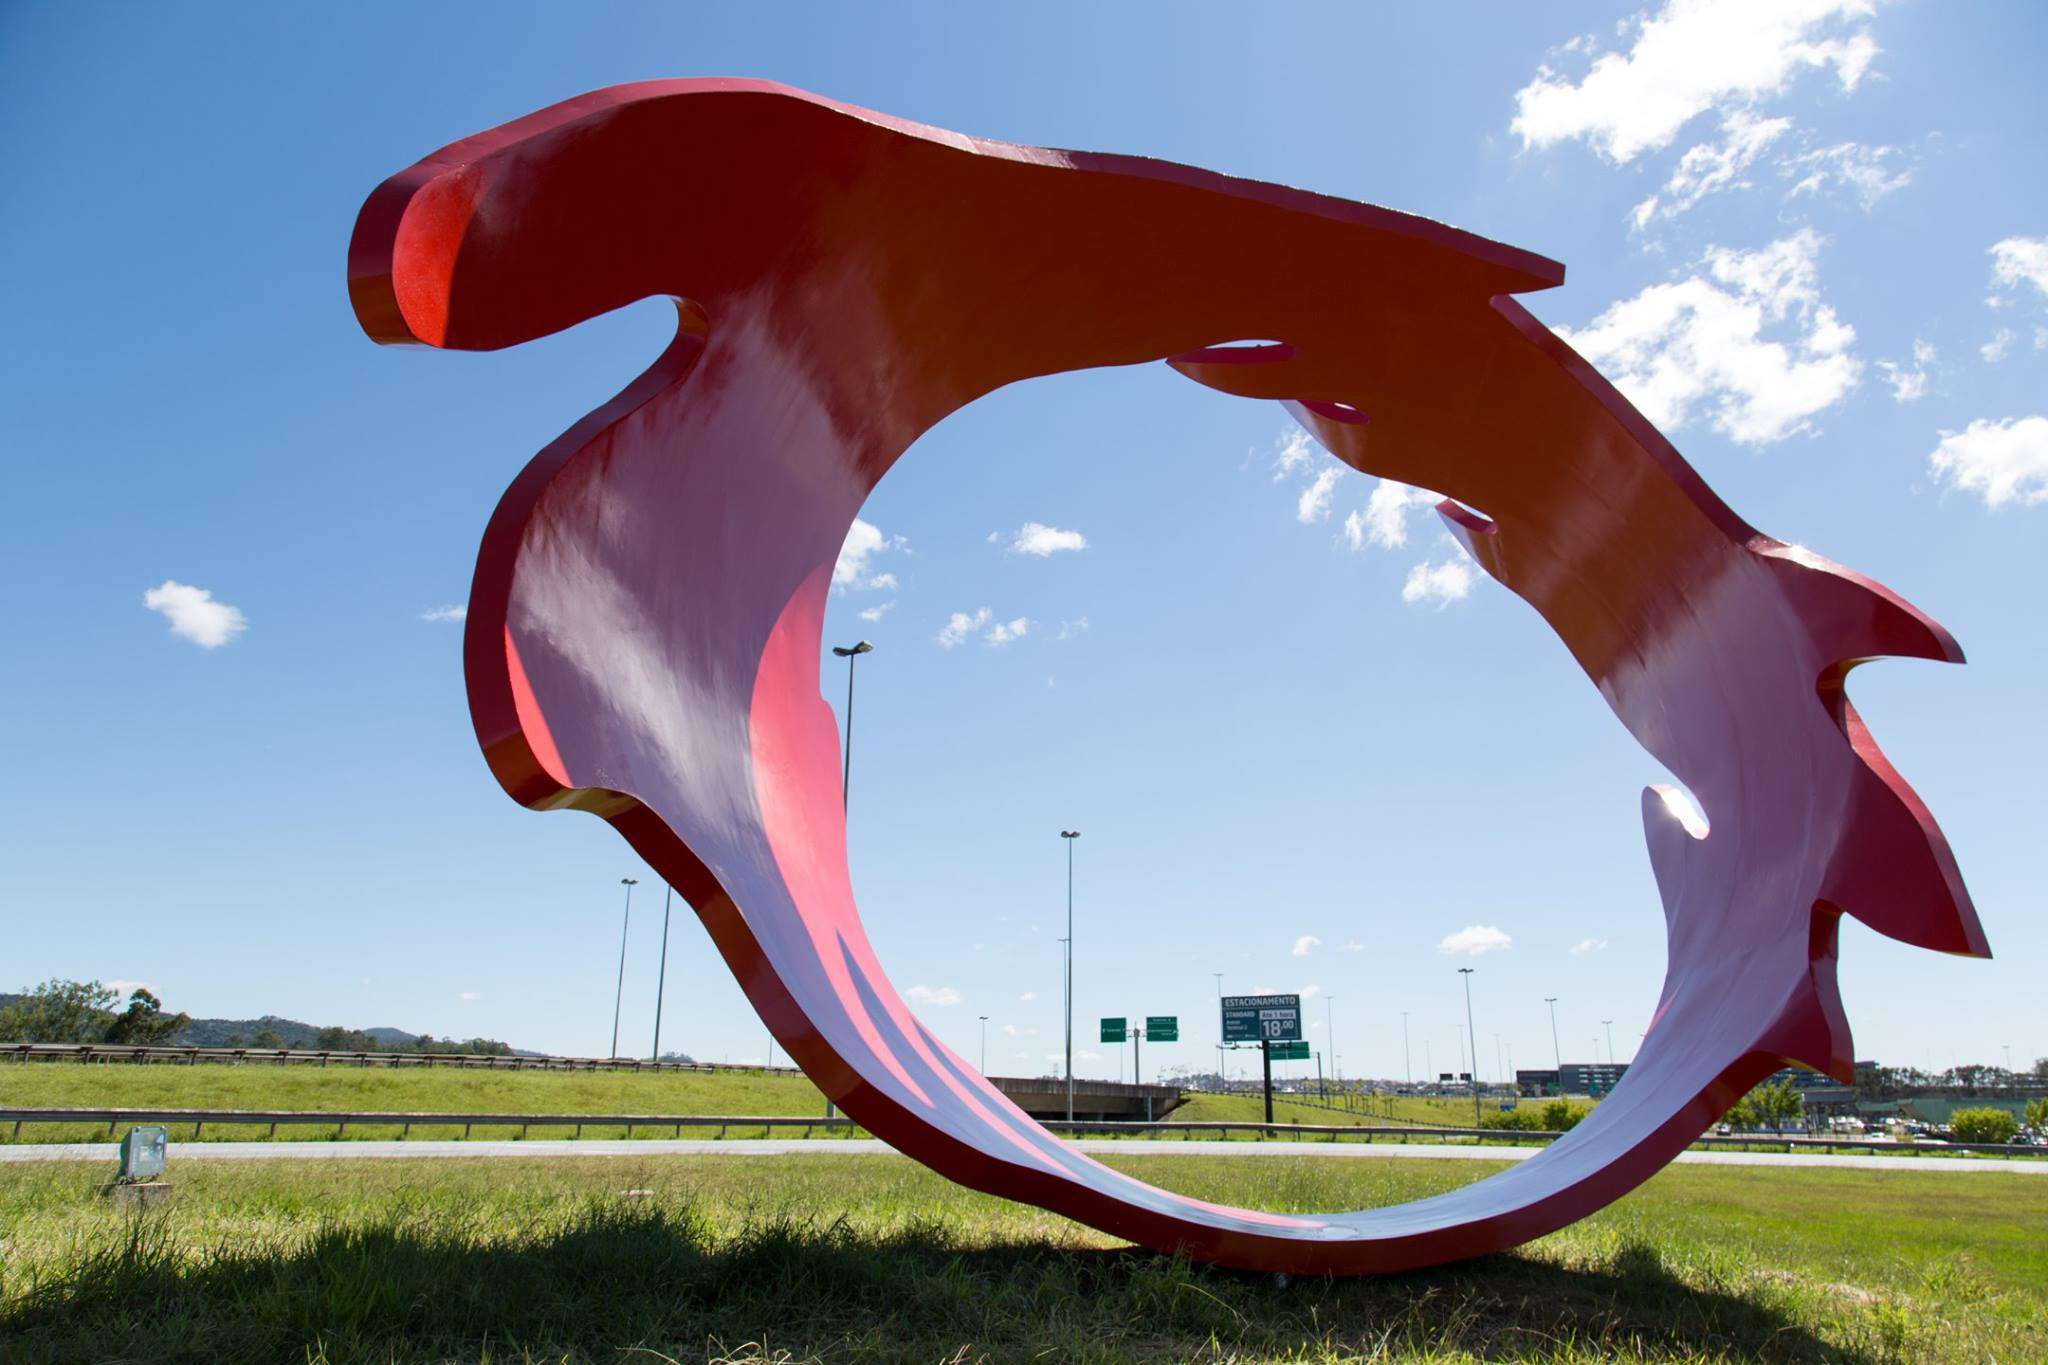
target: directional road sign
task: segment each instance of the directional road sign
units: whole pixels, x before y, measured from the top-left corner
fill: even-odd
[[[1275,1061],[1304,1061],[1310,1059],[1311,1053],[1308,1045],[1304,1040],[1295,1042],[1277,1042],[1271,1045],[1271,1058]]]
[[[1124,1043],[1127,1039],[1127,1021],[1124,1017],[1102,1018],[1100,1041],[1104,1043]]]
[[[1303,1039],[1299,995],[1280,995],[1228,996],[1222,999],[1223,1042],[1228,1043],[1244,1043],[1298,1041]]]
[[[1178,1040],[1178,1027],[1177,1016],[1147,1016],[1144,1033],[1147,1040],[1157,1042],[1170,1042]]]

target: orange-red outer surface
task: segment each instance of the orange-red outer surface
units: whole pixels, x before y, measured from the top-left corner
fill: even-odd
[[[678,80],[598,90],[445,148],[377,188],[360,213],[348,259],[353,307],[372,338],[479,351],[513,346],[655,294],[678,300],[678,338],[650,370],[536,456],[504,495],[485,533],[469,605],[464,654],[473,719],[490,768],[519,802],[598,812],[695,906],[746,993],[790,1056],[851,1116],[907,1154],[966,1186],[1040,1205],[1133,1241],[1236,1267],[1304,1272],[1389,1272],[1498,1250],[1553,1230],[1612,1201],[1658,1170],[1745,1090],[1788,1059],[1848,1077],[1852,1045],[1835,986],[1836,924],[1844,912],[1910,944],[1981,957],[1989,952],[1949,850],[1926,809],[1885,761],[1843,694],[1846,671],[1874,655],[1962,658],[1943,628],[1873,582],[1748,528],[1624,399],[1511,297],[1560,282],[1557,264],[1414,216],[1156,161],[987,143],[751,80]],[[848,886],[834,719],[819,693],[820,622],[835,556],[864,498],[920,433],[982,394],[1035,375],[1164,359],[1192,380],[1240,396],[1280,400],[1347,464],[1448,495],[1441,512],[1485,570],[1543,614],[1635,738],[1695,795],[1712,831],[1688,831],[1653,787],[1642,807],[1668,925],[1669,970],[1652,1027],[1627,1078],[1576,1130],[1531,1160],[1458,1191],[1397,1208],[1299,1217],[1219,1207],[1154,1189],[1054,1140],[918,1023],[875,961]],[[1278,340],[1266,349],[1212,349],[1241,337]]]

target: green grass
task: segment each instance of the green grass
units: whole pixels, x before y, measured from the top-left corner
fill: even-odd
[[[1276,1094],[1274,1104],[1274,1122],[1287,1123],[1382,1126],[1407,1123],[1470,1127],[1473,1121],[1471,1101],[1425,1097],[1362,1097],[1347,1111],[1335,1097],[1325,1105],[1306,1097],[1298,1099]],[[1175,1122],[1262,1122],[1264,1114],[1263,1096],[1194,1094],[1169,1117]],[[1482,1113],[1495,1111],[1498,1101],[1482,1099]]]
[[[145,1107],[410,1112],[821,1115],[823,1095],[802,1075],[761,1072],[558,1072],[249,1064],[236,1065],[0,1064],[0,1104],[25,1107]],[[37,1124],[24,1125],[20,1142],[109,1141],[103,1124]],[[254,1140],[266,1137],[267,1125],[206,1125],[201,1140]],[[293,1126],[278,1130],[282,1140],[317,1140],[337,1136],[334,1128]],[[347,1139],[392,1139],[401,1135],[398,1127],[351,1126]],[[461,1137],[460,1127],[414,1126],[413,1138]],[[531,1129],[531,1140],[568,1139],[571,1128]],[[477,1127],[473,1137],[517,1137],[517,1128]],[[624,1128],[586,1127],[584,1137],[622,1137]],[[636,1137],[669,1137],[674,1131],[638,1129]],[[0,1141],[11,1140],[12,1124],[0,1125]],[[173,1131],[174,1140],[192,1140],[187,1128]]]
[[[1856,1171],[1671,1168],[1613,1208],[1520,1250],[1458,1266],[1374,1280],[1277,1282],[1137,1251],[1040,1211],[968,1193],[900,1157],[727,1158],[637,1156],[536,1162],[175,1163],[173,1203],[147,1215],[120,1214],[94,1191],[104,1171],[70,1163],[0,1168],[0,1358],[17,1365],[91,1361],[254,1362],[1063,1361],[2019,1361],[2048,1359],[2048,1181],[2014,1175],[1906,1176]],[[1480,1163],[1135,1157],[1113,1164],[1192,1195],[1285,1211],[1379,1205],[1439,1192],[1487,1173]]]

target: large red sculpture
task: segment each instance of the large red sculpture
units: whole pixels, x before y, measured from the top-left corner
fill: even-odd
[[[469,605],[464,654],[474,723],[491,769],[518,802],[600,813],[692,903],[775,1038],[849,1116],[957,1182],[1039,1205],[1148,1246],[1244,1268],[1343,1273],[1393,1271],[1510,1247],[1599,1209],[1657,1171],[1750,1086],[1788,1060],[1848,1078],[1851,1040],[1835,986],[1836,921],[1845,912],[1906,943],[1982,957],[1989,952],[1950,853],[1930,815],[1880,753],[1844,694],[1849,669],[1877,655],[1962,659],[1943,629],[1879,585],[1744,525],[1624,399],[1511,297],[1561,282],[1556,263],[1412,216],[1156,161],[986,143],[751,80],[683,80],[602,89],[445,148],[377,188],[361,212],[349,253],[350,292],[372,338],[480,351],[518,345],[654,294],[677,300],[678,336],[652,368],[536,456],[504,495],[485,533]],[[834,719],[820,696],[820,621],[836,554],[865,497],[918,435],[983,393],[1041,374],[1163,359],[1198,384],[1280,401],[1352,467],[1444,492],[1443,515],[1482,567],[1542,613],[1636,738],[1695,795],[1713,829],[1688,829],[1657,788],[1644,793],[1644,820],[1668,924],[1669,970],[1653,1025],[1628,1076],[1582,1125],[1534,1159],[1458,1191],[1397,1208],[1298,1217],[1219,1207],[1143,1185],[1068,1148],[1023,1114],[918,1023],[875,961],[849,890]]]

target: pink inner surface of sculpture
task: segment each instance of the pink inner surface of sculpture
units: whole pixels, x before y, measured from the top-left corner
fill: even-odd
[[[701,78],[598,90],[440,150],[371,193],[349,248],[350,298],[373,339],[478,351],[514,346],[654,295],[677,300],[677,339],[649,371],[534,457],[505,494],[485,532],[466,621],[465,662],[473,719],[490,768],[520,803],[597,812],[692,903],[776,1040],[846,1113],[902,1151],[963,1185],[1045,1207],[1131,1241],[1236,1267],[1304,1273],[1382,1273],[1495,1251],[1554,1230],[1618,1198],[1666,1164],[1749,1087],[1788,1061],[1849,1077],[1851,1040],[1834,982],[1838,916],[1931,950],[1989,955],[1947,843],[1846,700],[1845,675],[1873,656],[1962,659],[1941,627],[1875,583],[1745,526],[1627,402],[1512,298],[1562,281],[1555,262],[1409,215],[1152,160],[1009,146],[908,123],[763,82]],[[1055,1140],[922,1026],[889,982],[864,933],[848,879],[836,723],[818,690],[821,621],[833,563],[863,499],[918,436],[983,393],[1039,375],[1152,360],[1221,392],[1283,402],[1338,457],[1358,470],[1442,491],[1444,519],[1481,567],[1543,615],[1631,733],[1698,799],[1710,828],[1689,830],[1654,787],[1642,812],[1668,928],[1669,969],[1652,1026],[1628,1075],[1582,1124],[1533,1158],[1457,1191],[1396,1208],[1297,1216],[1224,1208],[1147,1186]]]

